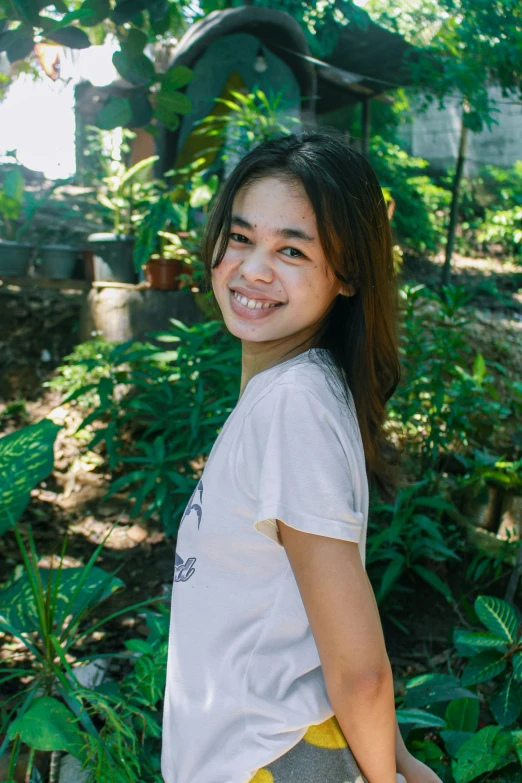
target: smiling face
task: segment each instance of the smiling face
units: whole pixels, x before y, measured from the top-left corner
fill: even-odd
[[[292,183],[273,177],[266,177],[255,181],[236,193],[233,204],[229,243],[221,263],[212,270],[212,287],[227,327],[231,333],[242,340],[244,363],[257,357],[256,372],[274,363],[288,351],[313,337],[332,302],[339,293],[354,294],[353,288],[342,284],[329,268],[320,243],[314,211],[300,183]],[[237,299],[233,291],[239,289],[250,298],[278,304],[272,307],[260,309]]]

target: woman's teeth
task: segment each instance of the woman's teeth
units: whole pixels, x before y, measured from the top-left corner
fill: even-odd
[[[239,294],[235,291],[232,291],[234,297],[242,304],[250,309],[267,309],[271,307],[276,307],[283,303],[271,303],[263,302],[259,300],[251,299]]]

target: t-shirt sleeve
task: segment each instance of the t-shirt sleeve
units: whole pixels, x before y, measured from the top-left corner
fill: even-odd
[[[246,469],[250,479],[256,505],[253,525],[256,530],[281,546],[277,533],[277,519],[301,531],[354,542],[360,541],[364,523],[364,514],[355,508],[354,483],[363,480],[356,473],[360,469],[348,428],[342,434],[333,412],[319,396],[306,387],[280,382],[259,400],[245,418],[244,435],[248,442],[245,452],[248,462]]]

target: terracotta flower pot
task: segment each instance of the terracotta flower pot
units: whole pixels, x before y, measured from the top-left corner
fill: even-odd
[[[179,282],[178,278],[184,269],[183,262],[178,258],[169,259],[161,258],[152,258],[143,266],[145,272],[146,278],[152,288],[162,290],[179,290]]]

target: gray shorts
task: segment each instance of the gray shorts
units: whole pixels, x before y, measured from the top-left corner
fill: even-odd
[[[249,783],[368,783],[367,779],[360,769],[351,751],[335,716],[321,724],[310,727],[304,737],[292,748],[284,754],[258,771]]]

